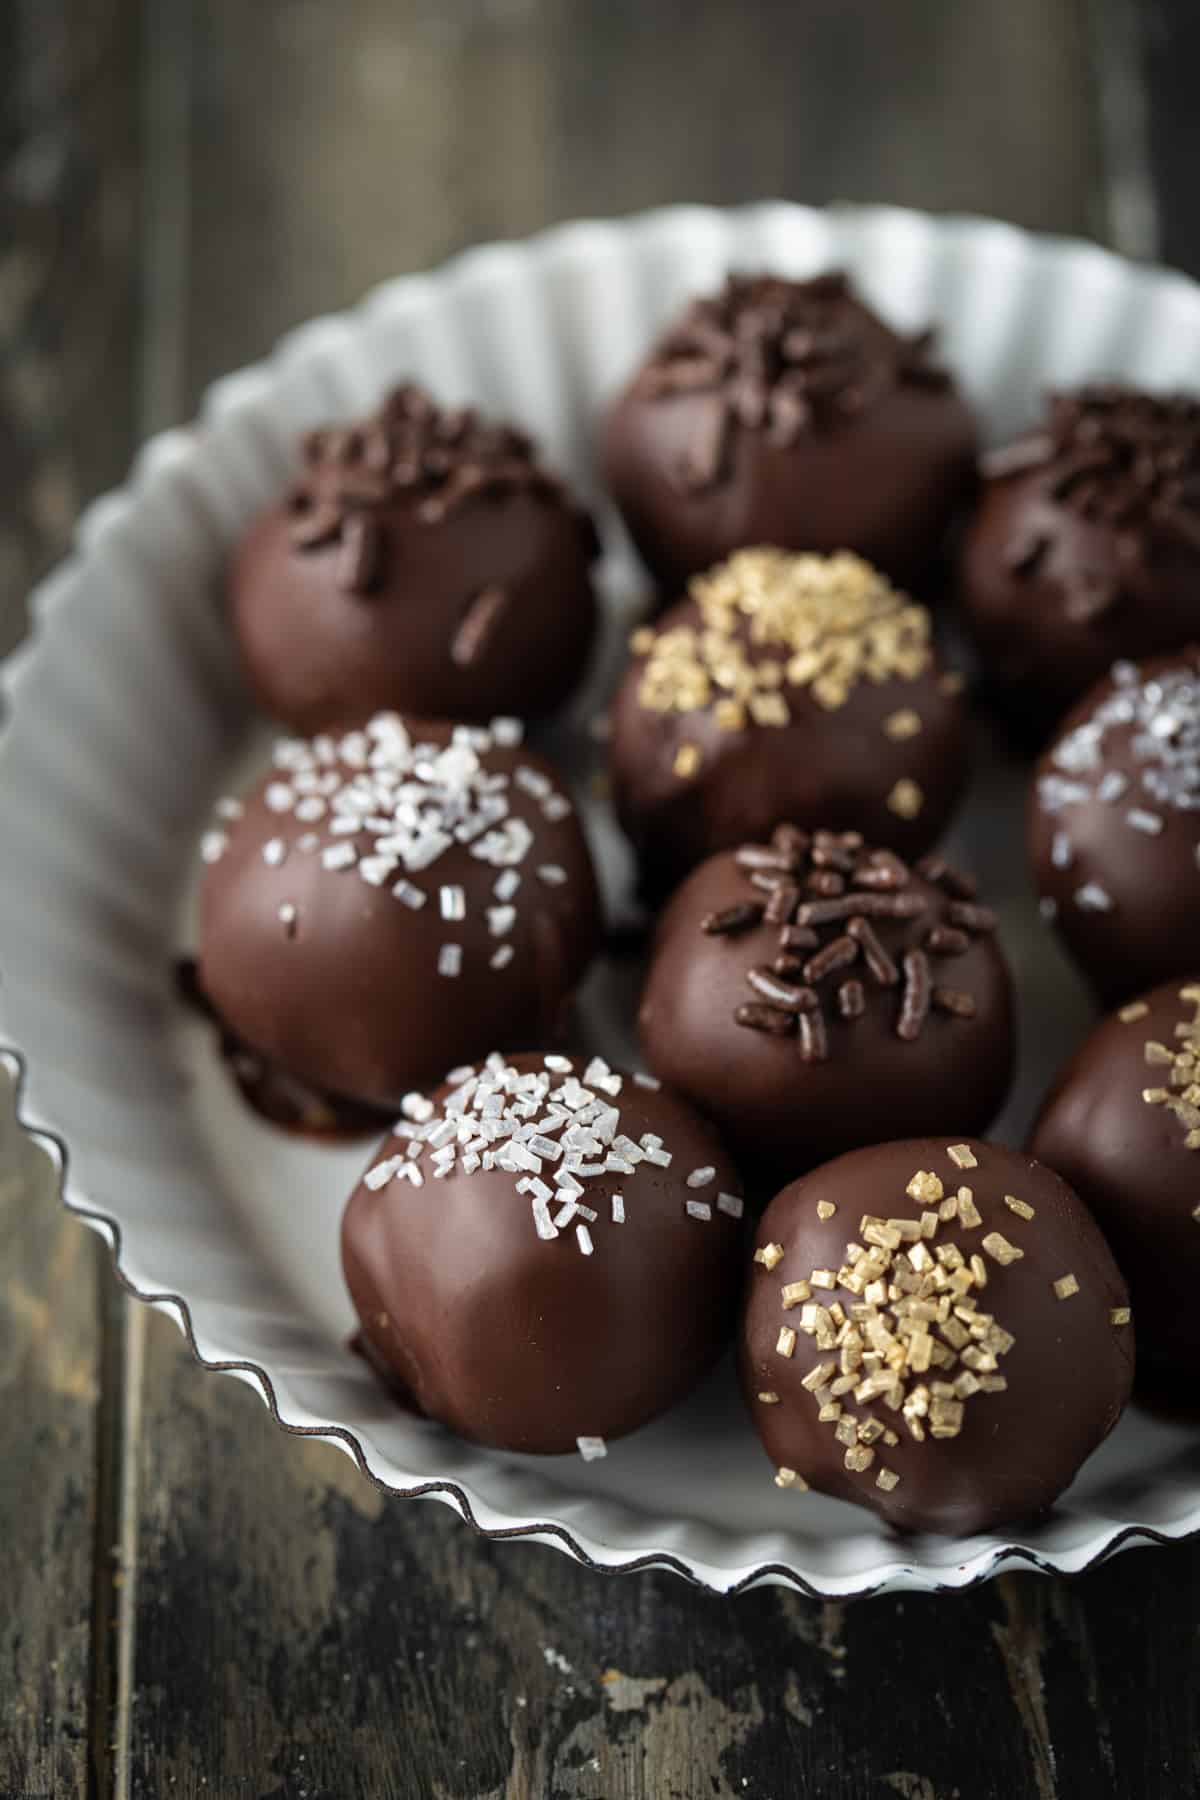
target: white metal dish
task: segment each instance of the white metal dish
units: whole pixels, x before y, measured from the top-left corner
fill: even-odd
[[[108,1240],[125,1281],[143,1298],[177,1317],[201,1361],[250,1381],[285,1428],[332,1438],[386,1489],[444,1499],[488,1535],[537,1537],[605,1569],[665,1566],[721,1592],[777,1580],[826,1596],[962,1588],[1008,1566],[1078,1571],[1128,1543],[1181,1537],[1200,1528],[1200,1448],[1189,1431],[1132,1410],[1049,1518],[1012,1537],[900,1540],[865,1513],[819,1497],[780,1494],[743,1418],[726,1369],[683,1409],[614,1446],[606,1461],[500,1457],[398,1412],[343,1345],[350,1318],[335,1259],[338,1205],[371,1146],[331,1149],[285,1137],[246,1114],[217,1064],[204,1029],[183,1019],[171,987],[171,959],[181,940],[181,886],[200,822],[245,744],[249,714],[217,602],[221,559],[240,526],[283,484],[296,434],[312,423],[361,411],[400,375],[419,376],[449,402],[470,401],[526,424],[597,506],[608,549],[602,577],[610,608],[609,667],[639,590],[635,562],[596,486],[592,454],[598,410],[667,314],[734,266],[803,274],[841,265],[890,319],[911,329],[932,320],[994,440],[1024,424],[1043,385],[1117,373],[1151,386],[1189,383],[1200,364],[1200,289],[1178,275],[1136,267],[1087,244],[1033,238],[1001,224],[880,209],[814,210],[772,203],[735,212],[680,207],[621,222],[572,224],[527,243],[473,250],[441,271],[388,283],[354,312],[305,325],[262,364],[217,383],[194,430],[170,431],[146,446],[127,486],[89,509],[72,556],[34,597],[35,633],[3,671],[8,718],[0,748],[0,1037],[24,1066],[21,1118],[58,1159],[65,1201]],[[998,904],[1023,995],[1026,1052],[1020,1084],[997,1135],[1018,1140],[1047,1077],[1086,1025],[1087,1000],[1037,922],[1019,845],[1020,767],[984,744],[968,816],[952,840]],[[589,1037],[616,1061],[627,1061],[628,974],[609,966],[591,980],[584,1010]],[[612,825],[591,809],[610,900],[620,906],[629,868]],[[555,747],[576,778],[585,773],[596,684]]]

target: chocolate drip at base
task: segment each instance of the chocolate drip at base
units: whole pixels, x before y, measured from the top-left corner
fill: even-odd
[[[330,1140],[346,1140],[377,1135],[392,1121],[393,1110],[384,1110],[310,1087],[262,1057],[224,1024],[199,984],[196,958],[184,956],[176,960],[174,985],[177,994],[187,1008],[217,1030],[219,1055],[246,1104],[262,1119],[293,1134]]]

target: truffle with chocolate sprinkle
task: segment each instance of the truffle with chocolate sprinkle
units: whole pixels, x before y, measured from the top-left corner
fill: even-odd
[[[1074,701],[1117,660],[1166,653],[1200,637],[1200,401],[1184,395],[1156,396],[1112,384],[1048,395],[1043,424],[1024,438],[983,458],[984,490],[963,545],[960,593],[989,677],[1008,690],[1022,717],[1048,721]]]
[[[859,835],[782,826],[769,842],[720,853],[698,868],[672,900],[660,924],[640,1009],[639,1030],[647,1062],[661,1078],[714,1118],[757,1186],[772,1185],[828,1156],[908,1129],[985,1128],[1001,1104],[1010,1078],[1014,1048],[1011,982],[991,912],[974,899],[974,883],[933,856],[912,869],[890,850],[870,848]]]
[[[263,709],[292,729],[309,732],[347,724],[376,709],[391,708],[481,722],[500,712],[539,717],[558,708],[582,675],[597,620],[588,569],[598,546],[590,523],[561,482],[538,461],[530,438],[509,426],[486,423],[472,409],[441,410],[423,389],[408,383],[393,391],[374,414],[357,424],[311,432],[303,441],[300,472],[286,497],[255,520],[235,551],[228,576],[232,620],[247,672]]]
[[[902,579],[922,572],[936,550],[951,514],[970,487],[975,437],[971,419],[948,374],[932,357],[932,332],[906,337],[892,330],[853,293],[844,275],[834,272],[802,282],[767,275],[730,277],[720,294],[697,299],[666,332],[615,403],[605,427],[604,458],[608,480],[644,559],[667,593],[743,544],[767,543],[800,550],[856,549]]]
[[[1044,908],[1097,992],[1111,1003],[1166,978],[1187,974],[1200,965],[1200,647],[1138,665],[1121,663],[1071,712],[1039,762],[1031,791],[1029,824],[1030,854]]]
[[[470,1439],[512,1450],[590,1455],[683,1397],[708,1369],[730,1338],[744,1265],[741,1191],[734,1166],[713,1129],[675,1097],[594,1058],[526,1054],[460,1067],[430,1096],[414,1095],[349,1200],[342,1226],[342,1263],[361,1327],[360,1346],[385,1380],[425,1413]]]
[[[1139,1358],[1193,1392],[1200,1369],[1200,1312],[1195,1303],[1200,1280],[1200,978],[1170,981],[1124,1005],[1097,1025],[1061,1072],[1043,1106],[1030,1139],[1030,1150],[1069,1180],[1102,1227],[1130,1284]]]
[[[797,1483],[872,1508],[898,1529],[966,1534],[1029,1518],[1051,1506],[1119,1417],[1130,1391],[1135,1357],[1125,1285],[1101,1233],[1070,1186],[1042,1163],[982,1141],[923,1138],[872,1146],[841,1157],[785,1187],[766,1208],[756,1238],[783,1251],[773,1268],[752,1262],[740,1342],[742,1384],[751,1418],[773,1466],[795,1472]]]
[[[965,714],[957,676],[945,672],[932,645],[929,614],[853,553],[826,556],[745,549],[691,584],[688,599],[632,636],[633,659],[612,703],[610,758],[614,800],[621,822],[637,849],[644,886],[651,895],[670,887],[707,854],[769,832],[783,818],[808,826],[836,820],[913,856],[937,841],[962,791],[967,757]]]
[[[592,863],[574,809],[550,764],[522,746],[519,723],[498,718],[489,729],[379,715],[359,730],[277,743],[270,772],[243,798],[218,802],[215,821],[201,841],[199,983],[221,1021],[272,1064],[325,1091],[385,1105],[490,1043],[519,1041],[535,1030],[550,1039],[598,942],[599,912]]]

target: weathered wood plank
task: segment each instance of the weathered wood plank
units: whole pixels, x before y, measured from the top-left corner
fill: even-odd
[[[10,0],[0,11],[0,652],[8,648],[23,630],[23,597],[30,583],[64,549],[81,504],[124,473],[133,437],[136,280],[134,242],[137,221],[135,0]]]
[[[7,650],[24,628],[24,597],[30,583],[63,549],[80,502],[121,474],[130,451],[133,418],[136,0],[12,0],[0,10],[0,651]],[[104,1648],[92,1632],[95,1479],[100,1439],[97,1366],[101,1253],[92,1235],[61,1212],[48,1171],[15,1131],[4,1077],[0,1113],[0,1795],[81,1796],[88,1788],[88,1723]]]
[[[1130,1554],[1074,1584],[1016,1575],[958,1599],[900,1596],[840,1608],[766,1589],[729,1602],[698,1594],[670,1575],[601,1578],[538,1546],[482,1543],[439,1506],[387,1501],[334,1448],[277,1435],[254,1395],[222,1378],[199,1376],[171,1325],[151,1321],[141,1466],[143,1488],[132,1791],[136,1796],[242,1794],[261,1800],[350,1800],[439,1795],[465,1800],[643,1800],[760,1794],[991,1800],[1085,1794],[1135,1800],[1192,1792],[1200,1778],[1196,1709],[1200,1552],[1191,1547]]]
[[[1155,0],[1137,9],[1143,47],[1148,100],[1146,110],[1151,164],[1161,223],[1161,252],[1166,260],[1200,278],[1200,218],[1195,199],[1196,170],[1200,163],[1200,123],[1195,102],[1194,79],[1200,63],[1200,14],[1190,0]]]
[[[1104,227],[1083,20],[1087,0],[957,0],[882,6],[875,0],[760,0],[751,8],[711,0],[517,0],[343,0],[335,7],[281,0],[211,0],[197,14],[188,53],[197,76],[192,151],[190,309],[184,390],[191,405],[206,381],[264,352],[286,326],[351,301],[379,278],[434,263],[467,243],[523,233],[570,215],[617,213],[675,200],[860,199],[992,212],[1031,226],[1072,232]]]
[[[51,1170],[12,1121],[9,1076],[0,1074],[0,1581],[0,1794],[72,1796],[85,1793],[90,1685],[93,1524],[92,1490],[96,1456],[97,1245],[84,1227],[63,1218]]]

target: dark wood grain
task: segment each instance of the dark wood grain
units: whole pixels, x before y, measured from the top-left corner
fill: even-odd
[[[0,1341],[0,1793],[66,1797],[84,1793],[87,1781],[89,1696],[92,1683],[93,1485],[97,1448],[98,1245],[82,1226],[63,1217],[51,1173],[13,1121],[7,1072],[0,1079]]]
[[[137,274],[133,247],[137,221],[136,0],[8,0],[0,9],[0,652],[10,647],[24,627],[23,598],[30,583],[63,550],[82,503],[124,473],[134,434]]]
[[[560,218],[624,212],[675,200],[730,202],[764,198],[879,200],[995,213],[1029,226],[1077,232],[1104,228],[1082,0],[902,0],[756,0],[752,7],[715,0],[341,0],[335,8],[304,0],[211,0],[198,9],[186,49],[195,71],[190,194],[191,241],[185,395],[190,406],[207,380],[264,352],[285,326],[352,301],[376,280],[435,262],[468,243],[527,232]]]
[[[132,0],[10,0],[0,8],[0,652],[23,630],[27,586],[64,549],[80,503],[122,474],[132,446],[134,412],[136,145],[136,6]],[[47,1170],[14,1130],[5,1075],[0,1110],[0,1795],[74,1796],[89,1789],[89,1765],[89,1723],[111,1645],[107,1632],[93,1630],[93,1600],[110,1585],[115,1570],[94,1491],[104,1432],[98,1349],[112,1290],[105,1260],[91,1234],[63,1214]]]
[[[1160,218],[1161,252],[1166,260],[1200,278],[1200,211],[1196,199],[1196,173],[1200,163],[1200,116],[1195,105],[1194,80],[1200,64],[1200,12],[1190,0],[1145,0],[1139,10],[1148,102],[1146,110],[1151,165]]]
[[[1017,1574],[959,1598],[894,1596],[842,1608],[767,1589],[731,1601],[700,1595],[669,1574],[601,1577],[542,1547],[481,1542],[439,1505],[388,1501],[334,1447],[277,1436],[257,1398],[220,1377],[198,1375],[172,1326],[151,1322],[142,1465],[134,1795],[248,1795],[260,1800],[388,1800],[437,1794],[460,1800],[697,1800],[697,1796],[905,1796],[907,1800],[1052,1800],[1052,1796],[1146,1800],[1195,1792],[1200,1779],[1196,1710],[1200,1554],[1190,1548],[1131,1553],[1074,1584]]]

